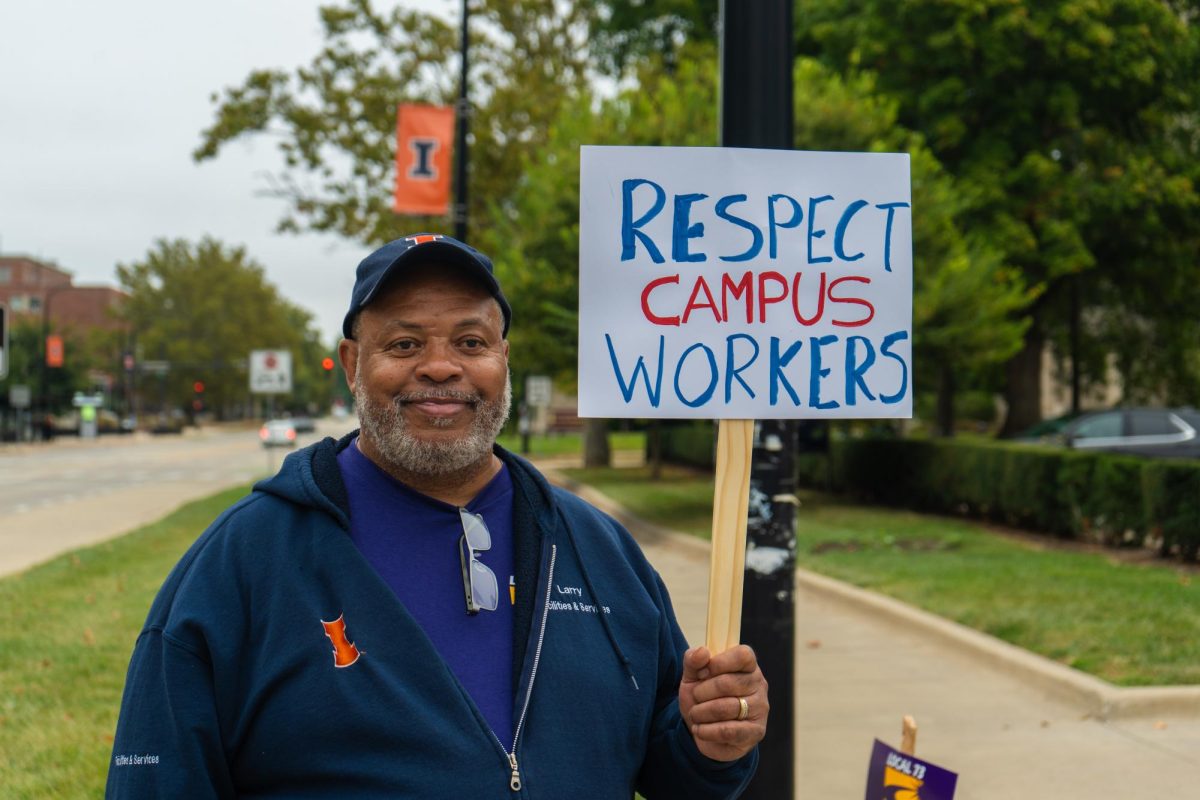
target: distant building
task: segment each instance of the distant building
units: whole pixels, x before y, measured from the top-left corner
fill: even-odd
[[[78,329],[99,329],[114,330],[124,328],[125,324],[115,314],[128,295],[115,288],[104,286],[76,286],[70,273],[50,264],[23,256],[0,256],[0,301],[10,310],[14,318],[31,317],[46,319],[53,330]]]

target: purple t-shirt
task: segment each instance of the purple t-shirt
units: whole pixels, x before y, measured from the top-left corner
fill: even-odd
[[[504,744],[512,735],[513,550],[512,523],[513,491],[511,478],[506,465],[465,508],[482,516],[491,535],[492,547],[476,557],[496,574],[499,593],[498,609],[467,615],[459,550],[463,529],[458,507],[416,492],[387,474],[358,449],[357,440],[337,455],[349,498],[352,541],[414,617]]]

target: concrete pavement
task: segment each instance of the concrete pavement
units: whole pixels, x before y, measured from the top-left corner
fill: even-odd
[[[796,799],[863,798],[869,753],[875,737],[898,747],[902,716],[914,715],[919,727],[916,755],[960,774],[956,800],[1092,800],[1099,797],[1145,800],[1200,799],[1200,689],[1190,688],[1135,694],[1112,707],[1113,696],[1088,693],[1111,686],[998,641],[887,599],[800,570],[796,589]],[[707,603],[708,545],[698,539],[639,522],[596,491],[584,487],[579,493],[627,523],[669,587],[681,624],[690,641],[703,641]]]
[[[73,549],[101,542],[161,518],[185,503],[234,486],[244,485],[277,469],[285,453],[264,450],[259,444],[253,427],[213,427],[199,430],[189,429],[181,437],[154,437],[147,434],[87,440],[64,436],[48,444],[17,444],[0,446],[0,576],[20,571]],[[353,421],[321,420],[319,434],[341,435]]]

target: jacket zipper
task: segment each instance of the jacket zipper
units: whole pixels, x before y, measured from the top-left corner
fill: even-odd
[[[530,677],[518,722],[514,732],[514,737],[511,751],[507,750],[493,730],[493,735],[508,759],[511,770],[509,787],[512,792],[520,792],[522,785],[516,752],[520,736],[526,717],[537,672],[545,634],[549,607],[549,587],[553,585],[553,577],[556,559],[557,546],[552,543],[547,585],[547,591]]]

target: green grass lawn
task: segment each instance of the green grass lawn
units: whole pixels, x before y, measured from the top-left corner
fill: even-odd
[[[902,600],[1121,685],[1200,684],[1200,575],[1178,570],[1169,564],[1139,565],[1120,562],[1103,554],[1057,549],[1044,544],[1007,537],[969,521],[849,504],[827,495],[804,492],[797,523],[798,565]],[[569,470],[569,474],[600,489],[647,520],[706,537],[710,536],[712,484],[710,476],[678,470],[668,471],[661,482],[651,482],[646,469],[632,470]]]
[[[650,522],[707,539],[711,539],[713,483],[711,474],[683,467],[664,464],[659,479],[652,478],[649,466],[624,469],[567,469],[561,471],[576,480],[594,487],[633,511],[640,517]]]
[[[0,744],[0,796],[6,798],[101,798],[125,674],[134,643],[152,600],[171,567],[218,513],[248,491],[248,486],[189,504],[166,518],[113,541],[76,551],[21,574],[0,580]]]
[[[530,435],[530,457],[537,457],[575,455],[582,452],[582,439],[580,433],[562,433],[543,435]],[[609,445],[612,450],[645,450],[645,433],[635,432],[613,432],[609,434]],[[504,434],[497,439],[499,444],[509,450],[518,454],[522,453],[522,437],[517,434]]]

